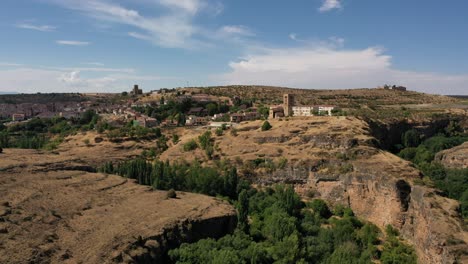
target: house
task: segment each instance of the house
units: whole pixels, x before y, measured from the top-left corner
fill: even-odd
[[[207,117],[200,117],[192,115],[186,119],[186,121],[185,125],[190,126],[200,126],[207,125],[209,121]]]
[[[337,107],[336,106],[328,105],[321,105],[323,106],[318,106],[318,113],[323,114],[325,113],[330,116],[332,115],[332,111],[337,109]]]
[[[230,120],[231,122],[235,122],[238,123],[243,121],[244,115],[239,113],[235,113],[230,116]]]
[[[16,114],[12,114],[12,120],[15,121],[24,121],[25,119],[25,114],[19,113],[14,113]]]
[[[317,107],[313,106],[294,106],[290,109],[292,109],[293,116],[312,116],[314,111],[318,111]]]
[[[191,107],[188,113],[190,115],[202,116],[206,116],[208,113],[208,111],[202,107],[193,107],[192,109]]]
[[[248,112],[244,113],[244,121],[256,120],[257,119],[260,117],[260,114],[256,112]]]
[[[157,125],[157,119],[149,117],[147,117],[139,116],[134,122],[139,125],[143,127],[149,128],[156,127]]]
[[[248,112],[246,113],[236,113],[232,114],[230,118],[231,122],[235,122],[238,123],[244,121],[256,120],[257,119],[260,117],[260,114],[256,112]]]
[[[269,118],[272,119],[283,117],[284,117],[284,110],[282,106],[271,106],[269,112]]]

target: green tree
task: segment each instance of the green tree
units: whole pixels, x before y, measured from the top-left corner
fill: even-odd
[[[417,147],[421,142],[421,140],[420,135],[416,130],[412,129],[407,131],[403,134],[402,139],[403,145],[406,147]]]
[[[262,131],[266,131],[271,129],[272,128],[271,124],[267,121],[265,121],[262,126],[261,129]]]
[[[327,204],[322,200],[318,199],[315,199],[307,205],[314,210],[313,211],[320,215],[323,218],[329,218],[332,214]]]
[[[186,151],[186,152],[196,150],[194,149],[198,148],[198,145],[195,140],[194,141],[193,139],[189,141],[183,145],[183,150]]]
[[[238,224],[239,228],[245,232],[247,231],[248,227],[249,201],[249,199],[248,194],[246,190],[243,190],[239,195],[237,206],[238,214]]]

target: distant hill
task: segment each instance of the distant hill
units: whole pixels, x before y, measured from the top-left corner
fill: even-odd
[[[39,93],[35,94],[0,94],[0,103],[12,104],[29,103],[40,103],[61,102],[78,102],[86,100],[86,98],[80,94],[76,93],[50,93],[44,94]]]
[[[439,95],[428,94],[411,91],[401,91],[376,88],[365,88],[353,89],[331,90],[297,89],[283,87],[261,86],[236,85],[234,86],[224,86],[200,88],[183,88],[179,89],[194,93],[204,93],[212,95],[232,97],[238,96],[244,99],[250,98],[255,99],[266,104],[278,104],[282,103],[282,95],[286,93],[295,95],[295,103],[301,105],[326,104],[337,105],[343,107],[354,107],[360,105],[394,105],[417,104],[441,104],[458,102],[457,98]]]
[[[3,92],[5,91],[0,91],[0,95],[13,94],[19,94],[16,92],[9,92],[7,91]]]

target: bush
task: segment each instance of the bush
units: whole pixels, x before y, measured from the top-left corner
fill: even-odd
[[[215,134],[218,136],[222,136],[223,134],[223,129],[220,127],[216,129]]]
[[[170,189],[167,193],[167,197],[168,199],[172,199],[177,198],[177,195],[175,190],[174,189]]]
[[[197,147],[198,149],[198,145],[195,140],[191,139],[193,140],[191,140],[183,145],[183,150],[186,151],[186,152],[195,150]]]
[[[237,133],[237,129],[233,128],[232,128],[230,132],[231,135],[233,136],[237,136],[238,134]]]
[[[200,143],[201,148],[205,150],[207,147],[211,145],[211,131],[206,131],[206,132],[199,136],[198,139]]]
[[[262,131],[266,131],[271,129],[272,128],[271,124],[267,121],[265,121],[262,126],[261,129]]]
[[[318,214],[323,218],[329,218],[332,214],[328,206],[324,201],[319,199],[316,199],[314,200],[308,204],[310,208],[312,208],[314,212]]]

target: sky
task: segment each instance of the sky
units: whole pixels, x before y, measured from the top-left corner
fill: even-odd
[[[269,85],[315,89],[371,88],[387,84],[404,85],[410,90],[429,93],[468,95],[468,18],[468,0],[441,0],[295,0],[287,1],[265,0],[1,0],[0,7],[0,92],[36,93],[41,92],[121,92],[137,84],[145,91],[176,87],[242,84],[253,85]]]

